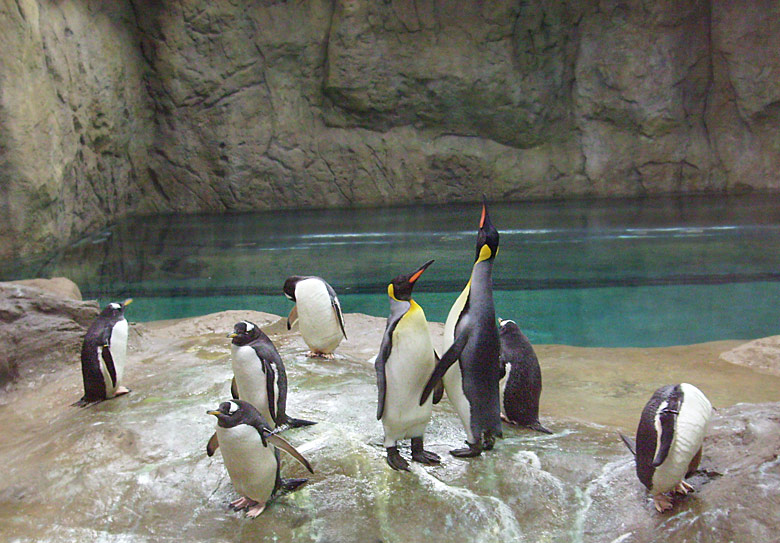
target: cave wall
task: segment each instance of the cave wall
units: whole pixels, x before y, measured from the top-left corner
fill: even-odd
[[[322,207],[476,200],[482,192],[495,199],[619,196],[780,189],[780,4],[769,0],[735,4],[724,0],[648,1],[374,1],[312,0],[297,3],[239,0],[233,2],[134,0],[103,2],[95,0],[0,0],[0,255],[7,257],[49,249],[130,213],[266,210],[281,207]]]

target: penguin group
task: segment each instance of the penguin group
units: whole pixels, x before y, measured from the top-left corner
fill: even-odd
[[[425,432],[432,419],[433,408],[446,394],[465,432],[465,446],[449,451],[453,457],[470,458],[491,450],[503,435],[502,422],[551,435],[538,419],[542,382],[541,369],[532,345],[513,320],[496,318],[493,296],[492,269],[499,250],[499,234],[490,217],[487,204],[483,196],[474,261],[468,281],[450,309],[444,327],[441,357],[435,350],[423,308],[411,297],[415,284],[435,261],[429,260],[410,273],[399,274],[387,286],[390,310],[374,364],[377,388],[376,419],[382,423],[386,462],[393,470],[410,471],[410,466],[399,450],[399,441],[411,440],[411,461],[432,467],[441,463],[441,457],[424,447]],[[255,324],[243,319],[229,334],[233,376],[230,386],[230,397],[206,414],[216,418],[215,431],[205,448],[209,458],[219,449],[238,498],[230,503],[231,509],[244,510],[251,519],[261,514],[270,500],[282,492],[291,492],[305,483],[307,479],[281,479],[280,450],[288,453],[313,474],[312,464],[279,434],[288,430],[312,425],[316,422],[292,417],[287,412],[288,381],[284,363],[272,340]],[[656,509],[661,513],[673,507],[673,493],[686,494],[693,489],[684,479],[697,469],[712,407],[705,395],[692,384],[684,383],[658,388],[642,411],[635,442],[620,434],[635,458],[637,476],[650,492]],[[83,407],[129,393],[122,381],[127,353],[128,324],[123,313],[132,300],[108,303],[85,334],[81,354],[84,395],[75,405]],[[288,330],[297,326],[311,358],[334,359],[334,351],[347,336],[341,307],[335,291],[322,277],[293,275],[285,280],[282,291],[295,304],[286,320]]]

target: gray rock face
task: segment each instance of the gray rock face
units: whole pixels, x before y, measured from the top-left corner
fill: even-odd
[[[305,3],[122,0],[117,2],[21,0],[0,5],[0,117],[4,126],[0,142],[0,256],[27,254],[50,248],[129,213],[221,211],[476,200],[483,191],[491,198],[512,199],[780,189],[780,107],[780,13],[770,0],[741,5],[719,0],[674,2],[548,1],[534,2],[318,1]]]
[[[62,278],[54,281],[35,280],[39,286],[29,286],[21,283],[9,282],[0,283],[0,387],[20,377],[29,377],[32,372],[40,374],[55,371],[78,362],[81,343],[88,327],[100,311],[95,301],[82,302],[79,293],[77,300],[73,297],[78,291],[76,285]]]

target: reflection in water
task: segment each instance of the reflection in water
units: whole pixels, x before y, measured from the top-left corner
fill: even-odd
[[[588,346],[660,346],[723,339],[747,339],[779,333],[780,301],[780,196],[760,196],[493,204],[490,209],[501,234],[501,247],[494,270],[497,312],[503,317],[516,319],[532,341]],[[431,258],[437,260],[415,290],[430,321],[443,321],[454,298],[469,278],[480,206],[460,205],[373,209],[294,211],[232,215],[158,216],[127,220],[44,261],[12,267],[3,278],[63,275],[76,281],[86,298],[97,297],[102,303],[131,295],[136,301],[130,318],[142,321],[182,317],[230,309],[252,309],[285,315],[292,305],[280,294],[285,277],[294,274],[324,276],[338,291],[345,311],[386,316],[385,284],[400,272]]]

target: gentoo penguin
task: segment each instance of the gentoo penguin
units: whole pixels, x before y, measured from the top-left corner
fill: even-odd
[[[133,300],[128,299],[121,303],[114,302],[107,304],[89,328],[82,344],[81,354],[82,370],[85,393],[83,397],[72,405],[82,407],[128,393],[128,389],[121,385],[126,359],[128,324],[124,316],[125,309]]]
[[[289,315],[287,323],[288,330],[298,322],[300,333],[310,350],[306,356],[331,358],[334,350],[346,336],[343,317],[339,301],[334,289],[322,278],[314,276],[292,276],[286,279],[283,289],[285,296],[296,303]]]
[[[220,403],[219,409],[206,412],[217,417],[216,433],[221,446],[223,460],[234,487],[241,497],[230,504],[237,511],[248,507],[247,516],[253,518],[262,513],[269,499],[281,489],[290,491],[305,483],[306,479],[282,480],[280,476],[280,457],[278,448],[286,451],[313,473],[313,469],[305,458],[286,441],[274,433],[258,410],[248,402],[239,399]]]
[[[669,492],[685,494],[694,489],[682,479],[696,472],[702,453],[702,444],[712,412],[712,405],[703,393],[696,387],[687,383],[663,386],[655,391],[643,410],[637,430],[635,451],[627,438],[621,434],[624,442],[635,455],[636,469],[638,477],[651,493],[656,509],[661,512],[672,508],[673,502]]]
[[[248,321],[241,321],[235,324],[233,333],[227,336],[232,339],[231,348],[231,360],[234,376],[231,388],[233,399],[239,398],[248,402],[258,409],[268,423],[274,427],[285,425],[291,428],[316,424],[310,421],[289,417],[286,412],[287,382],[285,367],[279,354],[270,338],[256,325]],[[213,435],[207,446],[207,452],[210,457],[219,445],[218,440]]]
[[[500,382],[501,410],[502,419],[508,423],[523,426],[548,434],[553,433],[541,425],[538,419],[539,401],[542,390],[542,377],[538,359],[530,342],[513,320],[499,320],[500,360],[502,377]]]
[[[432,402],[430,398],[418,406],[418,399],[428,378],[434,370],[436,359],[424,311],[411,297],[414,284],[434,260],[430,260],[412,273],[398,276],[389,284],[387,289],[390,300],[390,311],[379,353],[375,361],[378,391],[377,419],[382,421],[384,430],[384,445],[387,451],[387,463],[395,470],[409,470],[409,465],[399,454],[397,443],[400,439],[411,438],[412,460],[428,465],[441,463],[439,456],[423,449],[423,434],[431,418]]]
[[[467,435],[467,447],[450,451],[455,457],[470,457],[480,455],[482,450],[491,450],[496,437],[502,437],[499,388],[500,374],[498,330],[492,294],[492,268],[494,259],[498,251],[499,234],[491,222],[484,198],[477,240],[475,261],[470,279],[450,310],[444,329],[444,353],[427,383],[420,400],[420,404],[424,403],[436,384],[443,378],[445,390],[460,418]]]

